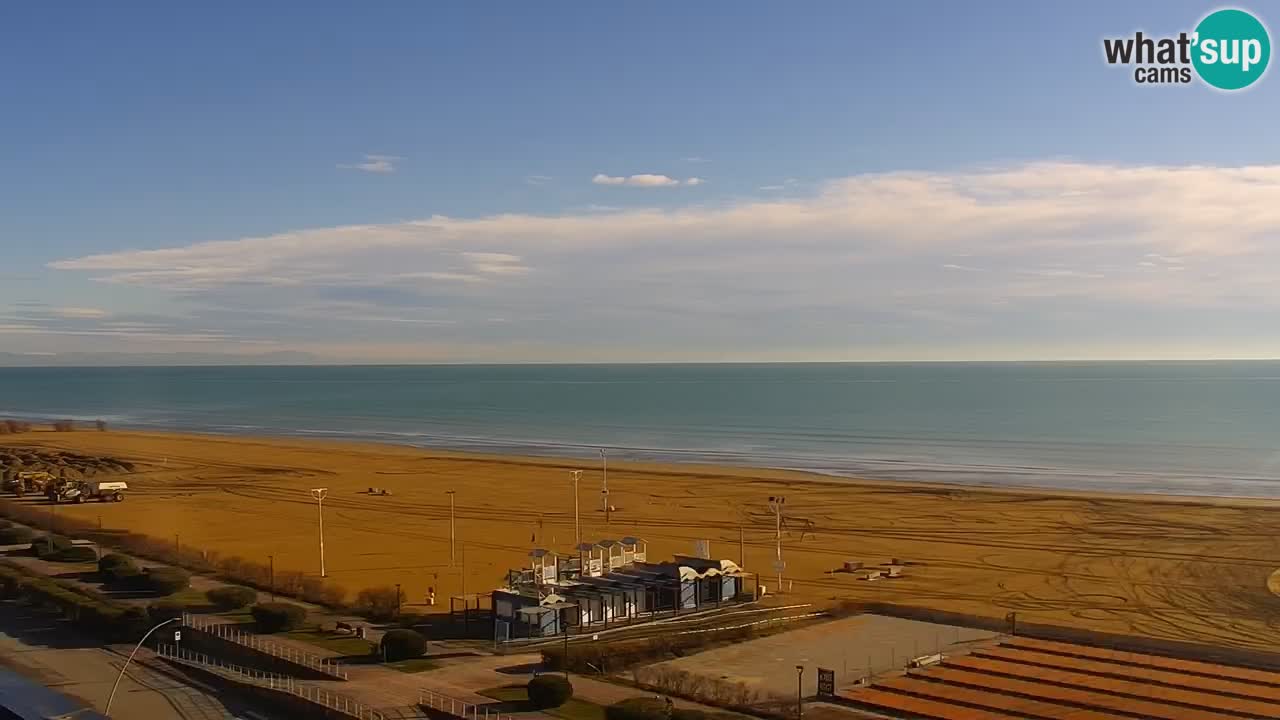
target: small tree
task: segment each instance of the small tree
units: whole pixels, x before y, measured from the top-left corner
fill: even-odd
[[[64,419],[62,420],[58,420],[53,423],[54,430],[58,432],[68,432],[74,430],[74,422],[69,419]]]
[[[561,675],[542,674],[534,677],[527,683],[527,693],[530,704],[538,710],[560,707],[573,696],[573,688],[568,679]]]
[[[426,638],[416,631],[397,627],[384,633],[381,643],[381,649],[387,661],[395,661],[420,657],[426,652]]]
[[[397,616],[406,598],[404,591],[393,587],[386,586],[375,588],[368,588],[360,591],[357,596],[356,607],[358,611],[374,620],[391,620]]]
[[[105,421],[99,419],[95,421],[96,429],[100,432],[106,431],[107,425]]]
[[[670,711],[665,700],[649,697],[636,697],[623,700],[606,707],[606,720],[670,720]]]
[[[223,586],[207,590],[206,596],[210,603],[220,610],[226,611],[246,607],[256,602],[257,598],[257,592],[249,588],[238,586]]]
[[[170,595],[188,587],[190,583],[190,574],[182,569],[167,567],[148,568],[145,574],[145,584],[147,588],[161,595]]]
[[[302,626],[306,619],[307,615],[305,608],[289,603],[274,602],[270,603],[260,603],[251,607],[251,614],[254,619],[259,631],[265,633],[272,633],[292,630]]]
[[[116,553],[109,553],[100,558],[98,562],[99,574],[104,584],[119,585],[130,583],[141,575],[141,570],[137,564],[131,557]]]

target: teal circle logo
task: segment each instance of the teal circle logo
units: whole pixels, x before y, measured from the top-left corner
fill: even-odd
[[[1222,9],[1209,14],[1196,27],[1192,62],[1199,76],[1210,86],[1223,90],[1238,90],[1250,86],[1264,74],[1270,58],[1270,40],[1265,26],[1250,13],[1236,9]]]

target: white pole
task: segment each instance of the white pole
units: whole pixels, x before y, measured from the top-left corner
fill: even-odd
[[[148,630],[140,640],[128,657],[114,683],[104,710],[104,715],[109,716],[110,708],[119,685],[129,664],[148,637],[158,629],[170,623],[178,620],[180,618],[171,618],[160,623]]]
[[[321,577],[327,577],[324,558],[323,521],[323,508],[322,503],[327,494],[327,488],[316,488],[311,490],[313,497],[317,500],[319,517],[319,543],[320,561]]]
[[[783,496],[769,497],[770,507],[775,512],[776,534],[776,552],[775,567],[777,574],[777,583],[776,592],[781,593],[783,576],[782,543],[781,529],[785,499]]]
[[[607,479],[607,451],[604,447],[599,450],[602,461],[602,511],[606,513],[606,519],[607,517],[609,503],[608,498],[609,493]]]
[[[446,492],[449,497],[450,507],[450,567],[455,567],[455,538],[455,490],[450,490]]]
[[[581,535],[579,513],[579,494],[578,490],[579,482],[582,471],[580,470],[570,471],[573,478],[574,490],[574,509],[575,531],[575,550],[577,550],[577,545],[580,545],[582,541]]]

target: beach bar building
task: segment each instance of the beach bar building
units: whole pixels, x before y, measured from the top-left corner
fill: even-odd
[[[745,574],[735,562],[682,555],[661,563],[647,563],[647,545],[641,538],[628,538],[578,544],[576,558],[568,558],[540,548],[530,553],[530,568],[508,571],[505,586],[492,591],[494,620],[508,624],[510,637],[532,637],[553,635],[571,630],[600,629],[616,624],[649,619],[661,613],[676,613],[734,602],[743,594]]]

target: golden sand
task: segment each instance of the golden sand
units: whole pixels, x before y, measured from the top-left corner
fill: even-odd
[[[637,535],[648,540],[651,560],[692,551],[694,540],[708,539],[714,556],[738,560],[741,531],[745,565],[773,589],[774,523],[766,498],[786,495],[786,585],[797,600],[859,599],[894,601],[999,617],[1016,610],[1021,622],[1048,622],[1105,631],[1269,649],[1280,647],[1280,599],[1268,590],[1268,578],[1280,562],[1280,504],[1263,501],[1113,496],[844,481],[791,472],[704,466],[610,463],[609,482],[615,512],[607,525],[599,504],[600,468],[588,461],[468,455],[387,445],[111,431],[62,433],[42,432],[0,438],[2,444],[65,449],[124,458],[139,464],[125,503],[63,506],[56,511],[210,550],[262,561],[274,554],[277,567],[318,572],[317,509],[309,488],[328,487],[324,518],[327,570],[332,579],[349,589],[401,583],[415,605],[433,585],[442,609],[451,593],[489,591],[536,546],[567,551],[575,544],[571,469],[581,468],[581,521],[584,540]],[[850,559],[880,564],[894,556],[910,563],[902,579],[867,582],[828,572]],[[457,554],[450,567],[448,490],[455,490]],[[389,496],[369,496],[368,487],[386,488]]]

